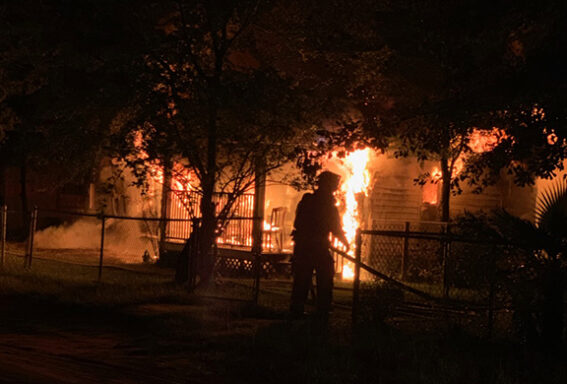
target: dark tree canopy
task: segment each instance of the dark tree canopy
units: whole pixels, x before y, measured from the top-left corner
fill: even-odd
[[[562,48],[565,40],[565,5],[558,1],[547,1],[531,4],[513,1],[461,1],[448,3],[444,1],[360,1],[355,3],[337,0],[332,2],[292,3],[302,10],[293,15],[306,25],[302,42],[313,57],[324,57],[337,68],[345,69],[338,82],[348,78],[348,84],[344,83],[350,105],[361,117],[357,122],[367,141],[369,137],[381,149],[393,144],[398,155],[414,155],[420,160],[439,160],[443,175],[444,218],[448,218],[448,202],[451,188],[458,192],[465,181],[479,190],[496,180],[502,170],[511,173],[518,184],[532,183],[535,177],[548,177],[561,167],[566,154],[564,92],[567,77],[562,69],[565,59]],[[468,144],[474,130],[494,131],[494,126],[501,130],[500,143],[494,150],[481,154],[472,154]],[[457,177],[453,177],[454,164],[463,154],[467,156],[466,169]]]
[[[510,0],[445,2],[440,0],[328,1],[93,1],[48,0],[1,3],[2,54],[0,60],[0,132],[4,162],[41,166],[70,163],[92,166],[102,147],[120,153],[126,132],[143,131],[148,155],[164,163],[169,156],[183,156],[198,179],[203,196],[223,188],[234,189],[234,169],[246,176],[235,190],[248,188],[258,168],[254,158],[264,158],[266,171],[291,156],[312,173],[317,170],[316,159],[330,147],[341,146],[350,150],[362,144],[384,149],[395,145],[399,154],[441,161],[445,184],[456,189],[465,181],[481,188],[492,182],[502,169],[511,173],[519,184],[531,183],[535,177],[550,177],[566,156],[564,43],[566,38],[564,2],[550,0],[532,4]],[[500,128],[504,133],[498,147],[483,154],[472,154],[467,145],[472,130]],[[452,177],[454,161],[467,152],[468,165],[458,178]],[[73,178],[82,167],[67,167]],[[315,142],[318,154],[308,147]]]
[[[2,58],[0,64],[0,72],[3,78],[2,91],[5,96],[1,99],[2,123],[5,140],[2,144],[3,164],[60,173],[52,179],[62,184],[71,180],[90,180],[101,149],[105,146],[109,123],[119,109],[130,97],[132,83],[128,73],[132,68],[132,53],[136,46],[130,43],[135,39],[123,25],[124,16],[129,9],[125,3],[111,7],[103,2],[88,1],[74,2],[58,0],[41,2],[30,1],[4,2],[1,7]]]

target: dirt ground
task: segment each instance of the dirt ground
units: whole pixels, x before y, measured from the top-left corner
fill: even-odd
[[[530,350],[516,340],[490,338],[466,331],[472,328],[458,317],[453,320],[430,311],[390,312],[384,300],[368,314],[367,322],[354,328],[350,322],[349,291],[339,286],[335,293],[335,309],[326,328],[315,317],[291,322],[286,313],[289,296],[289,283],[280,281],[263,280],[259,306],[250,304],[250,287],[244,282],[225,279],[210,292],[189,293],[172,282],[172,273],[148,265],[105,268],[102,282],[97,282],[97,268],[37,258],[31,270],[22,267],[21,259],[15,256],[0,276],[0,383],[257,383],[357,383],[564,383],[567,376],[566,352],[551,358]],[[387,322],[370,320],[387,314]]]
[[[215,301],[192,304],[145,304],[113,309],[85,307],[35,299],[27,297],[1,297],[0,304],[2,309],[0,321],[0,383],[218,383],[249,382],[265,374],[249,370],[255,365],[255,357],[249,352],[254,348],[255,338],[264,329],[287,327],[288,321],[273,315],[253,314],[249,316],[242,312],[241,303],[226,303]],[[277,349],[269,337],[262,343],[266,349]],[[273,382],[280,382],[281,377],[271,375]]]
[[[1,302],[2,311],[0,333],[0,382],[5,383],[172,383],[201,382],[205,377],[200,377],[197,370],[191,374],[191,381],[167,367],[167,362],[154,347],[159,342],[152,337],[152,329],[145,329],[143,317],[130,317],[124,314],[91,312],[27,301],[15,298],[8,299],[4,298]]]
[[[282,314],[251,307],[244,303],[200,298],[193,304],[141,304],[115,308],[86,306],[59,302],[55,299],[37,298],[26,296],[0,296],[0,383],[202,383],[301,382],[307,373],[305,369],[306,357],[312,356],[311,333],[313,325],[312,319],[292,323]],[[350,327],[337,326],[345,332],[337,338],[344,340],[349,337]],[[335,314],[336,319],[348,314]]]

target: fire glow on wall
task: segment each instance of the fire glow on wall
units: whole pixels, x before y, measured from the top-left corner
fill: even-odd
[[[475,153],[477,154],[492,151],[495,147],[499,145],[501,141],[507,137],[504,131],[494,126],[491,130],[473,129],[467,139],[468,151],[462,151],[455,160],[452,166],[452,178],[456,178],[462,171],[465,165],[466,160],[469,153]],[[430,172],[429,181],[423,187],[423,202],[433,205],[439,204],[438,189],[438,185],[442,177],[442,173],[438,166],[434,166]]]

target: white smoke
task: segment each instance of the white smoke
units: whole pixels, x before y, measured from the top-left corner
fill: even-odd
[[[142,262],[143,255],[146,251],[152,256],[157,256],[156,223],[145,223],[141,221],[112,219],[107,219],[105,225],[105,231],[104,250],[112,252],[113,256],[125,262]],[[40,249],[86,249],[99,250],[101,243],[101,233],[102,223],[100,219],[92,218],[82,218],[71,223],[65,223],[59,226],[53,226],[36,232],[34,236],[34,246]]]

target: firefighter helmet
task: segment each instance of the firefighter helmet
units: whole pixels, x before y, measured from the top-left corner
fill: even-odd
[[[328,171],[324,171],[318,176],[317,183],[318,188],[327,189],[334,191],[338,189],[341,180],[341,176],[335,173]]]

